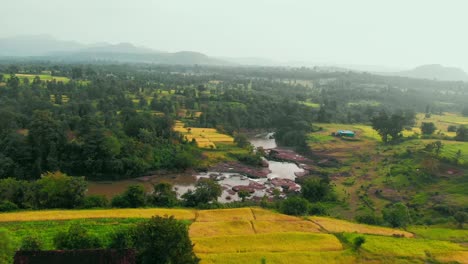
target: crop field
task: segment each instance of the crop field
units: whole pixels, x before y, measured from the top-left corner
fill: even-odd
[[[174,130],[181,133],[183,135],[190,141],[194,138],[197,143],[197,146],[201,148],[216,148],[217,143],[227,144],[231,144],[235,141],[231,136],[219,133],[216,129],[212,128],[198,128],[190,127],[192,128],[185,127],[184,123],[177,120],[174,126]]]
[[[413,234],[405,231],[390,228],[373,226],[363,224],[359,224],[337,219],[325,217],[312,216],[314,217],[310,217],[310,220],[322,227],[329,232],[334,233],[342,233],[344,232],[349,233],[353,233],[372,234],[384,236],[391,236],[395,234],[402,235],[406,237],[413,237]]]
[[[430,118],[426,118],[424,113],[419,113],[416,117],[416,127],[420,127],[422,122],[433,122],[438,130],[435,133],[441,132],[448,136],[452,137],[455,136],[455,132],[448,132],[447,130],[449,125],[454,125],[458,127],[460,125],[468,125],[468,117],[464,117],[457,113],[445,113],[442,115],[431,114]]]
[[[17,73],[19,74],[15,74],[20,80],[21,82],[23,78],[28,78],[31,83],[37,75],[43,81],[50,81],[55,80],[58,82],[62,82],[66,83],[70,81],[70,79],[66,77],[57,76],[53,76],[48,74],[23,74]],[[4,79],[7,80],[11,77],[10,76],[9,74],[4,74]]]
[[[15,243],[19,244],[22,238],[30,233],[36,233],[44,242],[46,249],[53,249],[53,237],[59,232],[65,230],[73,223],[78,223],[87,229],[92,234],[98,235],[106,245],[110,235],[120,229],[134,226],[152,215],[173,215],[179,219],[183,219],[189,227],[189,233],[193,243],[195,252],[201,259],[203,264],[234,264],[257,263],[280,264],[329,263],[424,263],[429,255],[437,260],[466,262],[468,254],[467,248],[453,242],[466,243],[466,230],[458,230],[445,228],[417,227],[410,227],[409,230],[416,233],[417,238],[409,238],[412,233],[383,227],[362,225],[325,217],[312,217],[308,219],[289,216],[258,208],[240,208],[236,209],[200,210],[172,209],[119,209],[97,210],[56,210],[29,212],[0,213],[0,227],[8,230],[13,236]],[[332,233],[339,232],[348,241],[352,241],[359,233],[363,233],[366,239],[359,254],[352,250]],[[390,237],[396,233],[405,233],[405,238]]]

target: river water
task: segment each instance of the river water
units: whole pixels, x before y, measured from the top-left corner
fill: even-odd
[[[269,168],[271,172],[267,176],[267,178],[255,179],[251,179],[238,173],[223,172],[223,173],[209,171],[195,175],[179,174],[174,174],[162,176],[146,177],[120,181],[103,183],[89,182],[88,194],[103,194],[110,198],[116,194],[122,193],[129,184],[142,183],[148,192],[152,190],[152,184],[164,181],[172,183],[179,197],[185,193],[190,189],[194,189],[195,181],[201,178],[213,178],[222,186],[223,190],[222,194],[218,201],[223,202],[235,201],[240,200],[236,192],[231,189],[236,186],[253,186],[255,187],[251,197],[273,196],[273,190],[278,189],[282,195],[285,190],[277,179],[285,179],[295,181],[295,172],[303,172],[303,169],[298,167],[295,163],[267,160],[269,164]],[[256,148],[261,147],[265,149],[277,148],[276,141],[272,138],[272,133],[264,133],[262,134],[252,135],[249,139],[250,143]]]

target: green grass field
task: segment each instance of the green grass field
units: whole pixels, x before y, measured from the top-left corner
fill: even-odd
[[[15,75],[20,79],[21,82],[24,78],[30,79],[29,80],[31,83],[37,75],[43,81],[51,81],[55,79],[58,82],[62,82],[66,83],[70,81],[69,77],[54,76],[47,74],[21,74],[19,73]],[[11,77],[10,76],[9,74],[2,74],[4,75],[4,79],[7,80]]]

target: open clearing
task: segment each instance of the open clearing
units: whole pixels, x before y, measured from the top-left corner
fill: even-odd
[[[17,73],[19,74],[15,74],[22,82],[24,78],[30,79],[29,80],[31,83],[37,75],[43,81],[50,81],[55,80],[58,82],[62,82],[66,83],[70,81],[71,80],[67,77],[58,76],[54,76],[47,74],[23,74]],[[7,80],[11,77],[10,76],[9,74],[4,74],[4,79]]]
[[[203,148],[216,148],[218,143],[227,144],[231,144],[235,141],[231,136],[220,133],[214,128],[205,128],[185,127],[184,123],[177,120],[174,126],[174,130],[184,135],[186,139],[190,141],[195,138],[198,147]]]

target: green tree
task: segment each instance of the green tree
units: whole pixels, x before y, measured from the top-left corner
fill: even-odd
[[[169,183],[163,182],[157,184],[153,186],[153,192],[151,196],[151,203],[156,206],[165,207],[173,207],[177,205],[178,203],[177,197],[177,193],[173,190],[173,185]]]
[[[218,197],[222,194],[222,189],[220,185],[215,180],[204,178],[200,178],[195,185],[196,188],[194,192],[190,190],[182,196],[187,206],[196,206],[216,201]]]
[[[422,122],[421,126],[421,130],[422,134],[429,135],[433,134],[435,132],[436,128],[435,124],[432,122]]]
[[[128,186],[125,192],[121,195],[115,196],[112,201],[112,206],[116,207],[125,208],[135,208],[142,207],[146,205],[146,193],[144,187],[144,186],[137,184],[136,185],[132,185]]]
[[[192,264],[199,263],[200,260],[198,259],[193,251],[193,245],[189,237],[188,228],[184,223],[176,220],[173,216],[169,217],[161,217],[157,216],[152,218],[148,221],[141,223],[136,227],[134,244],[136,248],[138,262],[144,264],[149,264],[153,263],[158,264],[166,264],[177,263]]]
[[[335,200],[335,195],[332,188],[329,183],[328,179],[314,179],[310,178],[305,180],[302,184],[301,191],[302,196],[306,199],[311,202],[315,202]]]
[[[52,173],[47,173],[43,175],[41,179],[36,182],[35,187],[35,202],[38,208],[74,208],[82,205],[87,187],[87,183],[83,177],[72,177],[60,172],[56,172]]]
[[[408,209],[403,203],[397,203],[383,209],[383,219],[393,227],[405,227],[409,224],[410,220]]]
[[[102,248],[102,243],[97,236],[92,235],[88,233],[88,232],[84,227],[79,224],[72,224],[67,231],[62,231],[56,234],[53,239],[53,242],[56,249],[66,250],[87,249]]]
[[[462,125],[457,129],[455,140],[460,141],[468,141],[468,126]]]
[[[289,197],[281,202],[280,207],[280,211],[283,213],[290,215],[296,215],[298,216],[303,215],[307,215],[309,210],[310,204],[307,200],[301,197],[293,196],[294,197]]]
[[[468,221],[468,213],[461,211],[458,212],[454,214],[454,218],[458,224],[459,228],[463,228],[463,224],[467,221]]]
[[[353,244],[353,248],[356,250],[359,250],[363,244],[364,244],[366,240],[365,237],[361,236],[356,236],[358,237],[355,237],[352,244]]]
[[[241,201],[244,202],[246,198],[250,197],[251,195],[251,193],[246,190],[241,190],[237,193],[239,197],[240,199],[241,197]]]
[[[379,115],[376,116],[371,119],[372,127],[378,132],[381,137],[383,142],[386,143],[388,142],[390,137],[392,141],[396,140],[401,137],[401,132],[403,129],[404,119],[401,115],[397,114],[392,114],[390,117],[385,111],[381,111]]]

